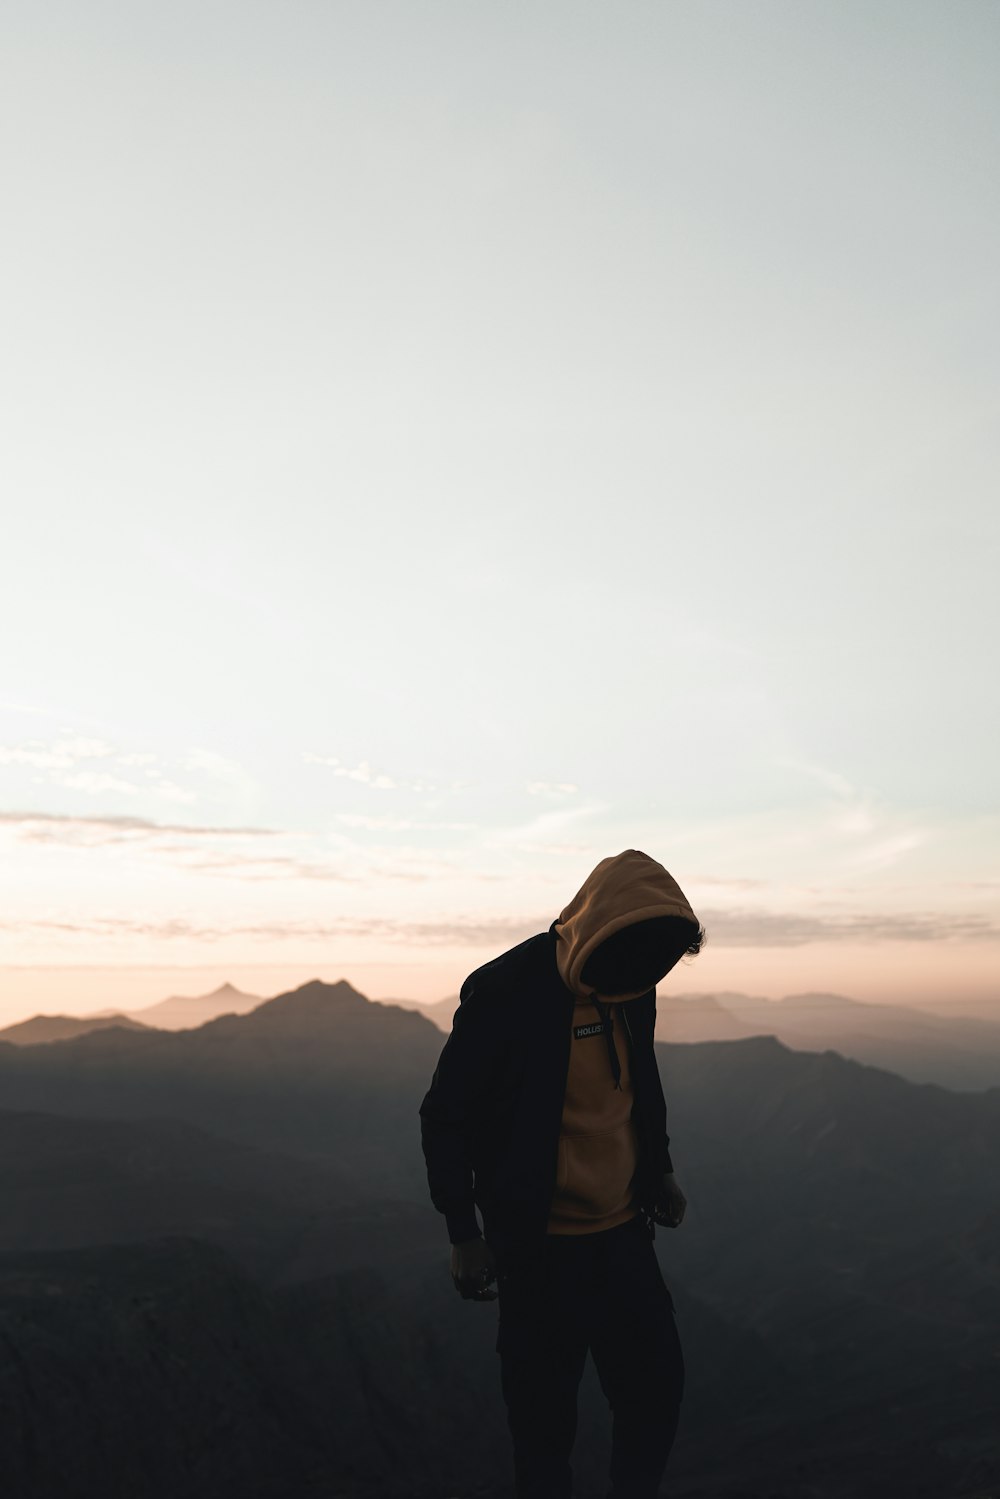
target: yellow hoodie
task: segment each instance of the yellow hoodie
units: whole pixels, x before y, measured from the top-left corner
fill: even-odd
[[[584,1233],[612,1228],[638,1214],[634,1193],[639,1144],[632,1116],[634,1102],[627,1037],[618,1010],[620,1004],[648,992],[647,988],[606,999],[612,1035],[621,1070],[619,1086],[615,1086],[605,1028],[593,997],[596,991],[579,979],[589,956],[602,942],[627,925],[654,917],[675,916],[700,925],[686,897],[664,866],[639,850],[629,849],[600,861],[556,920],[556,962],[561,979],[576,997],[571,1022],[570,1060],[562,1116],[556,1180],[547,1227],[549,1233]]]

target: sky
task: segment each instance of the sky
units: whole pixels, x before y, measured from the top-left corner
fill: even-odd
[[[722,0],[343,3],[339,0],[11,2],[5,9],[0,124],[6,271],[0,286],[3,534],[0,570],[0,1019],[143,1003],[232,981],[257,994],[342,976],[371,997],[443,998],[477,965],[551,923],[601,857],[640,847],[672,871],[707,929],[706,949],[663,981],[680,992],[828,993],[1000,1017],[1000,861],[998,639],[1000,9],[986,0]]]

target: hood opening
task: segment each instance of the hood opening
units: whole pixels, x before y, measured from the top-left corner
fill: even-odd
[[[629,849],[600,861],[553,924],[557,939],[556,960],[562,981],[581,999],[592,997],[595,993],[617,1002],[645,994],[669,971],[700,934],[701,926],[683,891],[663,865],[640,850]],[[610,945],[594,959],[585,982],[582,974],[589,957],[606,942]],[[641,924],[643,929],[611,942],[616,935]],[[614,990],[618,970],[617,983],[635,982],[636,987]]]

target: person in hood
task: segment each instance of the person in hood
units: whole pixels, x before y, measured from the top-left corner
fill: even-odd
[[[450,1241],[452,1282],[465,1300],[498,1301],[497,1353],[511,1439],[517,1499],[571,1499],[578,1387],[589,1350],[613,1414],[609,1499],[655,1499],[679,1421],[685,1371],[673,1300],[654,1251],[655,1226],[680,1227],[686,1204],[670,1155],[664,1095],[654,1051],[655,987],[684,955],[700,952],[706,934],[678,884],[662,864],[640,850],[628,849],[600,861],[550,927],[473,971],[464,981],[450,1033],[420,1107],[421,1139],[432,1205],[444,1215]]]

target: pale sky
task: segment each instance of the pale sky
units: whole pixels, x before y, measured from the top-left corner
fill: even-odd
[[[4,208],[0,754],[0,1022],[40,1009],[72,1012],[234,983],[265,994],[312,977],[346,978],[374,997],[442,998],[478,963],[548,925],[601,857],[638,846],[672,870],[709,931],[708,947],[666,981],[683,991],[829,991],[1000,1015],[998,706],[1000,8],[990,0],[689,0],[685,3],[402,3],[13,1],[5,7],[0,123]]]

